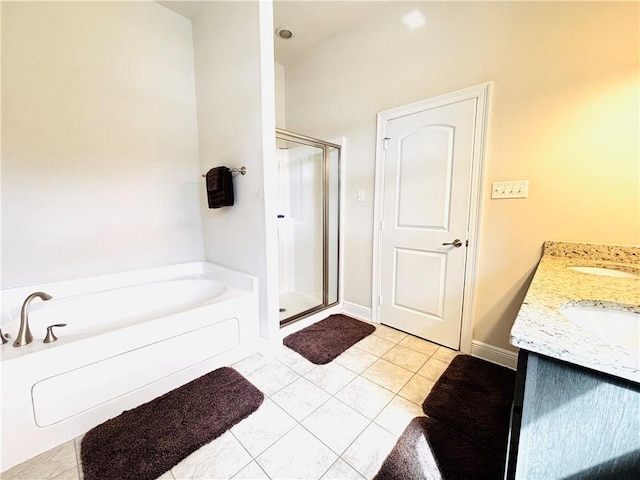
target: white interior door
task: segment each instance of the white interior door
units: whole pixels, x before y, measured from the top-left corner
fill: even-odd
[[[382,193],[381,247],[379,317],[380,322],[454,349],[459,349],[464,283],[476,112],[476,99],[468,99],[434,107],[388,120],[386,124]]]

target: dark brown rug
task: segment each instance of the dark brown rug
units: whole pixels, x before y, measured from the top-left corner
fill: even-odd
[[[234,425],[254,412],[263,403],[264,394],[232,368],[223,367],[203,376],[134,409],[126,411],[89,431],[81,442],[81,460],[85,480],[154,480],[199,448],[215,439]]]
[[[383,464],[375,479],[379,480],[402,479],[430,479],[441,478],[445,480],[484,479],[502,479],[505,465],[511,405],[515,386],[515,371],[466,355],[459,355],[451,363],[435,384],[423,404],[423,411],[429,417],[418,417],[413,419]]]
[[[374,326],[341,314],[336,314],[309,326],[284,338],[282,343],[315,364],[327,364],[356,343],[376,331]]]
[[[435,384],[422,405],[424,413],[455,430],[463,433],[483,445],[506,454],[506,449],[515,382],[515,371],[468,355],[457,355]]]
[[[494,452],[432,418],[426,417],[416,417],[410,422],[373,480],[433,480],[437,479],[454,480],[464,480],[479,479],[484,480],[501,479],[503,470],[499,456]]]

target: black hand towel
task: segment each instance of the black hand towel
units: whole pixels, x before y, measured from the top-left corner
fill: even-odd
[[[206,175],[207,198],[209,208],[217,208],[234,205],[234,197],[232,175],[231,170],[224,166],[214,168],[208,171]]]

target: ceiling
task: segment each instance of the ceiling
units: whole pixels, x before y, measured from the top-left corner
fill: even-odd
[[[311,50],[382,8],[385,2],[375,1],[336,1],[320,0],[316,1],[298,0],[275,0],[273,4],[274,16],[274,30],[279,27],[285,27],[293,32],[293,38],[284,40],[274,35],[274,53],[276,62],[286,66],[295,64]],[[157,1],[161,4],[181,15],[193,20],[197,17],[206,1]]]
[[[274,3],[274,28],[285,27],[293,32],[293,38],[285,40],[278,37],[274,37],[274,45],[275,61],[286,66],[296,63],[310,51],[335,36],[339,34],[378,10],[383,6],[383,2],[371,1],[276,1]]]
[[[179,1],[174,0],[164,1],[155,0],[160,4],[189,19],[193,21],[199,14],[202,8],[205,1]]]

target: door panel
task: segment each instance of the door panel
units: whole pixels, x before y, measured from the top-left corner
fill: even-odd
[[[429,126],[410,133],[399,141],[397,189],[398,195],[396,217],[398,221],[397,227],[440,229],[448,229],[449,225],[450,181],[453,164],[453,148],[454,126]]]
[[[388,121],[386,130],[388,139],[384,167],[383,198],[382,265],[380,322],[455,349],[459,349],[465,264],[465,260],[476,105],[476,99],[469,99],[399,117]],[[442,245],[461,238],[462,246]]]
[[[395,248],[395,280],[393,306],[407,310],[420,315],[435,319],[441,319],[444,311],[444,285],[442,281],[446,267],[446,256],[441,253]]]

